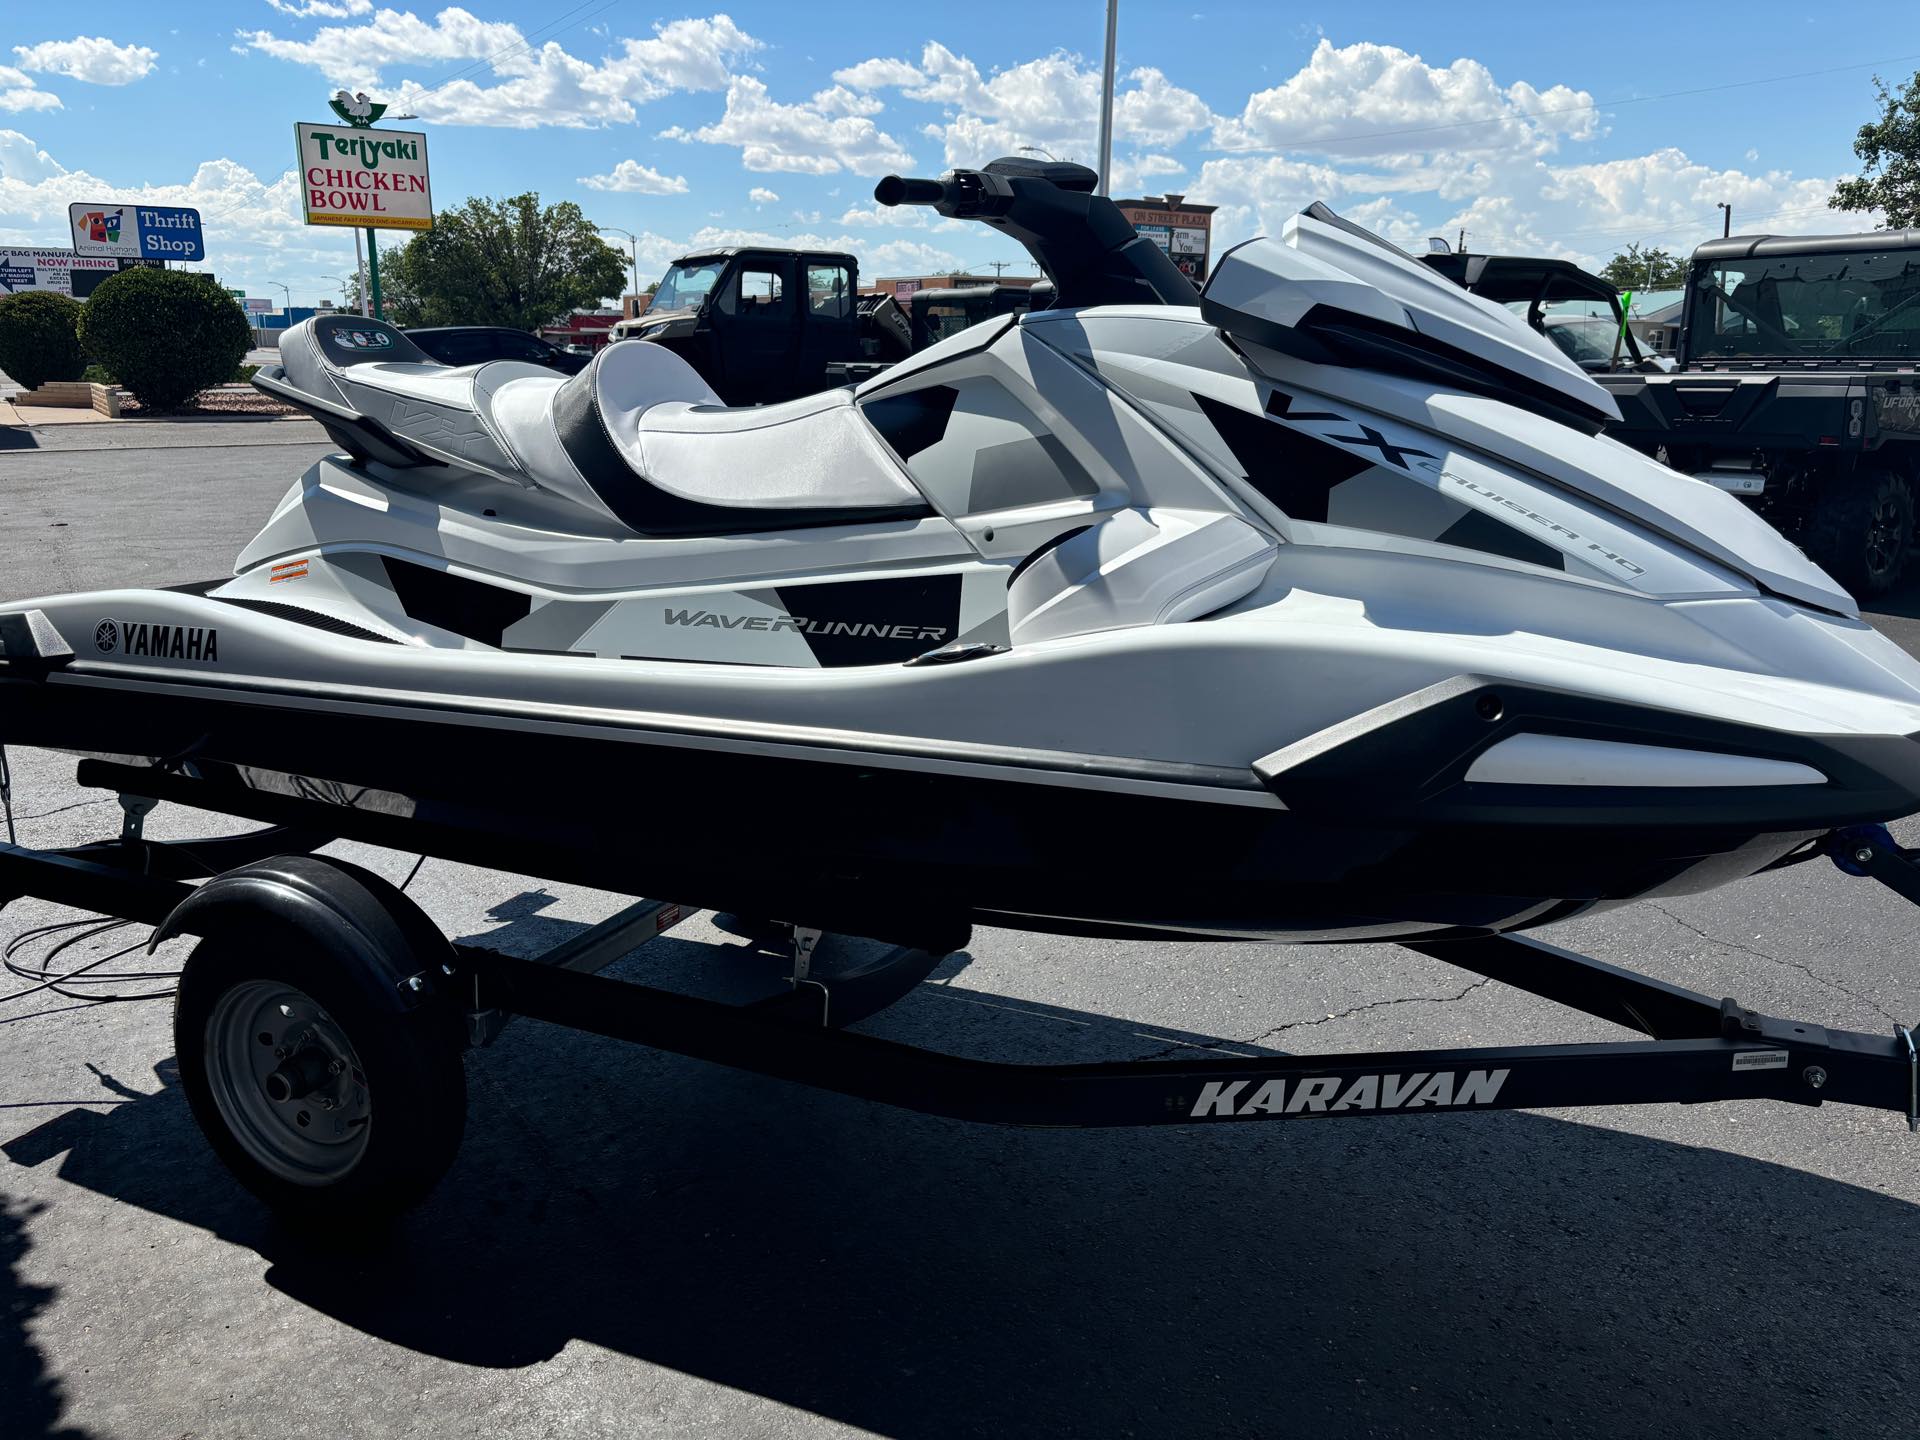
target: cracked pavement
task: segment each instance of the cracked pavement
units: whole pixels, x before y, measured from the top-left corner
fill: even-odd
[[[0,1431],[15,1436],[595,1436],[658,1432],[690,1436],[1564,1436],[1920,1433],[1920,1402],[1904,1372],[1919,1337],[1920,1147],[1896,1116],[1841,1107],[1679,1106],[1132,1131],[1012,1131],[927,1119],[522,1021],[468,1063],[469,1132],[450,1178],[386,1245],[327,1249],[279,1231],[213,1162],[176,1092],[167,1005],[81,1006],[47,995],[0,1013]],[[1627,1033],[1397,947],[1168,946],[987,932],[865,1030],[987,1058],[1067,1061],[1276,1049],[1328,1051],[1615,1040]],[[1883,1033],[1896,1017],[1920,1019],[1913,907],[1823,863],[1553,926],[1548,940],[1777,1015]],[[185,444],[142,454],[142,483],[177,499],[156,517],[85,453],[0,454],[0,548],[7,593],[191,580],[221,571],[310,453],[297,446],[234,452]],[[428,861],[411,891],[450,934],[529,953],[616,908],[611,897]],[[111,803],[73,789],[70,760],[15,753],[15,812],[30,844],[94,839],[118,823]],[[622,964],[626,974],[697,987],[711,962],[674,932]],[[60,914],[32,902],[0,912],[0,945]],[[162,806],[153,834],[201,832],[206,819]],[[397,881],[412,857],[348,849]],[[703,916],[683,938],[724,939]]]

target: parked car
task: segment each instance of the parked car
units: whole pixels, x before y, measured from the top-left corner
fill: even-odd
[[[410,329],[405,332],[425,353],[444,363],[463,367],[496,360],[516,360],[542,365],[564,374],[574,374],[585,368],[592,356],[566,350],[530,333],[506,327],[474,326],[450,326]]]

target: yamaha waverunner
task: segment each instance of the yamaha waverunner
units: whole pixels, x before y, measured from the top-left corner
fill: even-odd
[[[1024,241],[1057,287],[1054,308],[977,324],[859,385],[772,406],[729,409],[682,359],[642,340],[611,345],[571,379],[520,362],[443,366],[388,324],[336,314],[296,325],[256,384],[316,417],[341,448],[297,480],[227,577],[166,590],[118,589],[0,605],[0,742],[133,757],[204,808],[531,874],[871,935],[951,920],[1074,933],[1343,940],[1518,930],[1638,897],[1702,889],[1750,875],[1834,829],[1920,811],[1920,666],[1862,621],[1852,598],[1740,502],[1606,438],[1613,399],[1539,334],[1319,204],[1223,257],[1202,294],[1128,225],[1081,167],[1008,160],[934,181],[886,179],[876,198],[980,220]]]

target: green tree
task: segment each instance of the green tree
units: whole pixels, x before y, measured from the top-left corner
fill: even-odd
[[[0,298],[0,369],[29,391],[48,381],[69,381],[81,378],[86,363],[77,331],[83,306],[69,297],[42,291],[29,291]]]
[[[1864,169],[1860,177],[1841,181],[1829,203],[1832,208],[1843,211],[1881,210],[1885,215],[1885,225],[1896,229],[1920,225],[1920,71],[1898,91],[1892,91],[1879,76],[1873,77],[1881,112],[1878,119],[1860,127],[1852,146]]]
[[[251,331],[240,305],[207,274],[139,267],[107,277],[91,294],[80,322],[80,341],[88,353],[103,365],[148,408],[165,411],[183,406],[202,390],[233,378],[251,343]]]
[[[1687,266],[1684,260],[1661,248],[1644,248],[1637,241],[1616,254],[1598,274],[1621,291],[1642,291],[1676,288],[1684,285]]]
[[[542,208],[535,192],[504,199],[472,198],[458,209],[439,212],[434,227],[381,258],[383,309],[400,326],[472,324],[505,326],[528,331],[623,290],[628,265],[622,252],[600,239],[579,206],[569,201]]]

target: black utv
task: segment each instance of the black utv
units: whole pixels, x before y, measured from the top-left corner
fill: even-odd
[[[687,360],[729,405],[769,403],[861,381],[950,334],[990,318],[1049,303],[1053,288],[1049,282],[920,290],[903,306],[891,295],[857,295],[858,263],[850,254],[766,248],[727,248],[693,253],[673,262],[644,314],[615,326],[615,340],[639,339],[667,346]]]
[[[778,401],[813,393],[843,381],[830,377],[829,367],[862,360],[881,363],[902,359],[909,350],[905,327],[876,324],[857,305],[858,261],[844,253],[730,247],[693,253],[674,261],[659,285],[645,314],[616,326],[616,339],[638,339],[665,345],[686,359],[729,406]]]
[[[1697,248],[1691,261],[1674,372],[1666,374],[1604,374],[1594,377],[1614,395],[1625,419],[1611,433],[1667,464],[1748,500],[1859,598],[1880,596],[1896,584],[1915,544],[1915,490],[1920,487],[1920,229],[1831,236],[1745,236],[1714,240]]]

